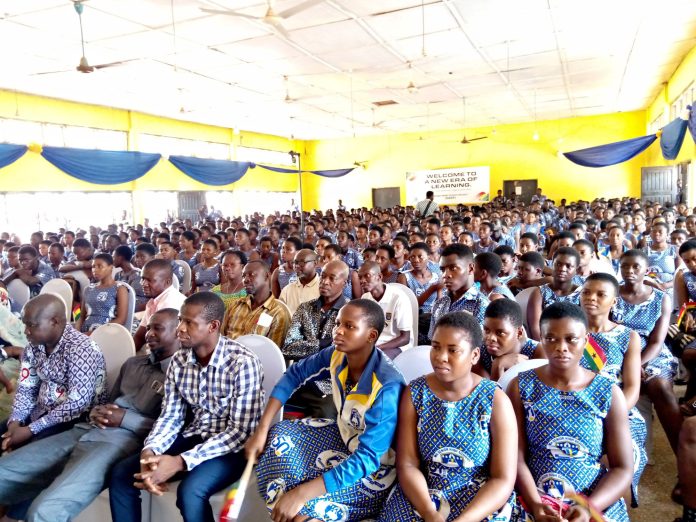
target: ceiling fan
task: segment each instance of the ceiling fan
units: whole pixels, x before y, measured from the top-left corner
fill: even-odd
[[[475,141],[489,138],[488,136],[484,136],[473,138],[467,138],[465,134],[459,142],[461,144],[469,144]],[[464,97],[462,98],[463,108],[463,127],[466,128],[466,98]]]
[[[273,6],[273,0],[267,0],[267,9],[264,16],[255,16],[233,10],[226,10],[205,8],[201,8],[201,11],[212,14],[220,14],[254,20],[262,22],[270,26],[283,36],[289,39],[289,33],[282,23],[286,19],[310,8],[324,1],[322,0],[306,0],[295,6],[280,12],[276,12]]]
[[[124,65],[129,62],[136,61],[139,59],[134,59],[108,63],[104,64],[90,65],[86,57],[85,48],[85,44],[82,21],[82,14],[84,10],[84,2],[88,0],[73,0],[73,6],[78,16],[80,29],[80,34],[82,53],[79,63],[75,69],[81,73],[88,74],[100,69]],[[32,75],[41,75],[61,73],[65,72],[69,72],[72,70],[62,70],[60,71],[50,71],[35,73]]]

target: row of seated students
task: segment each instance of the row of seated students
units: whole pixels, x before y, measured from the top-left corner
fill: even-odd
[[[244,289],[251,294],[245,298],[236,300],[232,299],[228,300],[227,312],[220,326],[223,333],[234,336],[245,333],[269,333],[272,329],[275,323],[281,323],[281,327],[277,329],[279,333],[276,342],[281,346],[288,345],[288,341],[291,335],[287,333],[287,328],[282,327],[282,320],[268,312],[268,318],[263,318],[264,311],[258,316],[251,326],[252,331],[229,331],[232,325],[227,323],[239,323],[239,321],[231,321],[231,318],[237,319],[238,313],[230,314],[230,305],[236,305],[244,301],[248,302],[250,310],[257,308],[265,303],[272,303],[271,288],[277,285],[281,288],[281,293],[292,283],[299,288],[297,295],[292,298],[296,300],[296,309],[290,328],[290,333],[294,333],[295,337],[299,337],[294,344],[293,349],[297,348],[302,352],[298,354],[287,350],[286,355],[290,358],[300,358],[308,356],[332,342],[331,336],[326,335],[327,329],[327,325],[325,324],[319,329],[308,328],[307,325],[312,325],[311,315],[312,311],[320,317],[328,315],[323,322],[327,322],[331,315],[337,315],[336,312],[340,312],[344,307],[339,306],[335,306],[337,300],[340,299],[345,287],[352,283],[353,286],[350,297],[355,297],[354,290],[356,286],[365,293],[365,297],[369,298],[382,304],[382,300],[386,292],[387,286],[382,282],[386,273],[387,277],[391,272],[397,272],[398,267],[392,264],[392,260],[395,256],[391,255],[390,248],[397,250],[396,246],[399,245],[401,251],[411,251],[409,256],[410,258],[411,268],[406,267],[406,271],[398,273],[396,280],[402,282],[407,277],[413,275],[414,271],[418,275],[418,268],[424,266],[429,271],[431,266],[434,272],[439,273],[435,284],[441,288],[436,289],[439,296],[434,300],[433,305],[430,309],[432,315],[430,319],[427,323],[431,327],[420,330],[427,330],[429,338],[434,339],[435,331],[435,326],[440,319],[449,312],[460,310],[465,310],[471,312],[478,320],[479,324],[483,323],[485,311],[488,309],[488,298],[495,300],[501,297],[507,297],[505,288],[496,277],[488,274],[500,274],[502,265],[508,260],[513,270],[515,260],[514,251],[510,252],[501,252],[502,255],[492,254],[486,256],[484,251],[473,259],[472,251],[462,245],[448,245],[441,253],[440,265],[434,265],[433,257],[440,257],[440,252],[435,251],[426,244],[425,247],[418,247],[398,238],[394,238],[391,245],[385,243],[379,246],[376,250],[376,262],[369,261],[370,251],[363,251],[364,257],[368,259],[368,262],[361,264],[358,262],[359,269],[356,274],[350,271],[348,267],[337,260],[342,256],[347,261],[354,261],[356,256],[351,255],[350,247],[340,250],[332,248],[333,242],[328,238],[323,238],[324,246],[323,252],[320,252],[320,245],[316,245],[316,250],[312,250],[308,248],[297,248],[310,245],[304,245],[294,238],[290,237],[284,241],[281,250],[283,260],[287,263],[291,260],[292,273],[286,264],[285,274],[289,273],[293,274],[295,279],[290,275],[284,282],[280,276],[280,267],[275,270],[272,277],[269,271],[271,266],[263,266],[268,263],[256,262],[247,263],[246,255],[243,251],[239,251],[233,254],[226,255],[222,258],[223,274],[225,274],[225,266],[226,259],[230,259],[229,265],[237,265],[233,270],[228,270],[229,276],[233,276],[236,271],[240,273]],[[579,268],[589,266],[595,261],[603,262],[595,252],[589,255],[583,254],[582,247],[586,246],[581,243],[577,245],[575,250],[566,246],[558,246],[564,238],[562,234],[558,234],[558,238],[553,243],[555,243],[555,251],[552,241],[547,241],[553,253],[551,255],[553,262],[551,270],[551,276],[548,280],[543,278],[545,268],[543,260],[541,264],[537,263],[539,257],[531,249],[520,256],[519,264],[518,275],[512,274],[510,269],[507,273],[502,273],[502,277],[514,276],[509,278],[508,287],[514,291],[521,287],[538,285],[543,284],[537,292],[533,294],[539,301],[539,313],[548,307],[550,301],[560,300],[579,301],[579,295],[576,276]],[[620,303],[622,298],[627,298],[623,304],[640,305],[645,301],[654,302],[655,298],[641,300],[641,298],[658,295],[661,290],[657,290],[665,281],[651,281],[656,289],[654,291],[646,285],[642,285],[643,277],[647,273],[649,268],[655,270],[654,266],[648,267],[650,251],[646,254],[639,251],[627,251],[628,245],[626,245],[624,254],[631,254],[624,257],[632,263],[627,262],[623,263],[623,257],[620,258],[620,270],[618,275],[623,275],[624,283],[621,288],[622,295],[615,294]],[[495,343],[488,348],[485,348],[481,351],[482,363],[488,361],[488,365],[484,364],[477,365],[477,370],[484,375],[488,375],[486,371],[493,374],[502,372],[511,363],[523,357],[534,355],[530,353],[525,354],[511,353],[511,357],[490,357],[491,353],[495,352]],[[644,349],[649,344],[654,345],[656,342],[658,346],[665,341],[658,341],[660,334],[664,340],[664,334],[661,334],[655,323],[658,319],[654,317],[654,309],[647,323],[653,324],[643,325],[639,325],[631,324],[630,327],[637,330],[639,334],[643,334],[640,339],[640,343]],[[388,354],[386,355],[396,356],[403,346],[405,349],[413,341],[408,334],[410,334],[408,325],[405,325],[403,330],[396,328],[396,337],[401,344],[393,347],[385,346],[385,342],[380,343],[381,331],[377,341],[377,347],[384,348],[378,352]],[[605,361],[606,369],[605,373],[615,379],[620,381],[625,378],[624,385],[624,390],[630,406],[634,393],[637,396],[636,380],[623,376],[617,369],[617,364]],[[647,371],[650,367],[646,365],[643,377],[646,387],[650,387],[650,381],[658,382],[662,381],[669,382],[671,392],[671,382],[668,376],[663,375],[659,372],[665,369],[673,374],[674,361],[665,357],[661,357],[665,359],[666,365],[658,366],[659,371]],[[540,314],[535,316],[537,308],[534,297],[530,301],[528,317],[532,332],[534,331],[534,326],[542,324]],[[687,290],[688,282],[687,272],[677,274],[677,299],[679,299],[680,287],[680,283]],[[657,247],[663,246],[656,240],[654,236],[659,240],[660,236],[659,232],[661,220],[658,218],[652,225],[653,229],[657,230],[657,233],[651,233],[652,239]],[[526,243],[535,243],[534,238],[538,241],[539,237],[538,235],[533,238],[520,237],[520,251],[524,249]],[[635,412],[632,411],[632,417],[631,425],[632,431],[640,432],[640,427],[640,421],[635,421],[636,417]],[[386,323],[392,322],[396,323],[394,315],[387,311],[382,310],[382,314]],[[658,414],[663,424],[671,420],[668,414],[662,415],[658,407]],[[302,348],[303,334],[310,338],[314,335],[312,342],[308,342],[306,347]],[[670,306],[667,298],[657,299],[659,304],[667,306],[666,310],[670,310]],[[313,293],[307,292],[303,296],[303,291],[311,290],[313,284],[317,289],[317,298],[312,298]],[[316,264],[324,264],[321,277],[316,276],[317,269]],[[263,290],[262,297],[268,296],[264,299],[255,299],[257,293],[259,289]],[[638,442],[637,446],[640,450],[640,433],[634,436],[634,437],[634,442]],[[691,250],[693,250],[693,244],[691,249],[688,248],[682,253],[686,258]],[[636,459],[637,468],[642,468],[641,459]],[[676,431],[671,431],[678,439],[679,429],[677,424]],[[236,283],[235,287],[228,284],[225,290],[233,289],[240,284]],[[314,306],[314,310],[303,305],[311,302]],[[646,314],[642,311],[638,315],[642,321]],[[226,291],[222,293],[227,297],[235,292]],[[651,362],[655,357],[644,358],[644,362]],[[430,227],[438,224],[429,221],[426,226]],[[624,270],[624,265],[633,265],[633,268]],[[668,386],[655,386],[661,391]],[[590,304],[586,311],[591,315],[589,310],[594,310]],[[330,379],[323,382],[328,383],[329,389],[332,385]],[[665,355],[660,347],[658,350],[660,356]],[[525,264],[533,265],[534,269],[528,269]],[[327,297],[335,297],[332,301],[327,302]],[[511,259],[505,260],[505,253],[507,253]],[[665,399],[670,407],[669,396]],[[581,277],[586,278],[588,272],[587,271]],[[485,230],[480,236],[485,238]],[[682,297],[690,297],[687,292]],[[553,295],[548,297],[549,289]],[[524,274],[528,274],[531,277],[525,278]],[[322,389],[326,392],[326,387],[320,388],[320,392]],[[541,329],[537,326],[538,332],[541,333]],[[532,337],[539,337],[539,334],[535,336],[533,332]],[[628,284],[628,292],[624,291]],[[669,317],[669,313],[661,315]],[[643,271],[642,276],[640,270],[642,266]],[[676,399],[673,399],[674,405],[676,405]],[[505,215],[504,210],[499,213]],[[497,292],[493,292],[492,289],[497,289]],[[326,314],[333,311],[335,314]],[[600,350],[607,350],[605,349],[600,346]],[[291,244],[294,248],[294,252],[292,251]],[[678,404],[677,406],[677,413],[679,413]],[[634,424],[639,427],[634,429]],[[640,451],[635,452],[640,456]],[[286,300],[290,300],[286,294]],[[622,313],[626,316],[626,310]],[[526,341],[524,345],[530,345]],[[626,348],[626,354],[628,354],[627,345]],[[630,353],[636,353],[635,349]],[[689,349],[684,353],[690,353]],[[630,285],[631,281],[636,284]],[[643,332],[639,331],[642,326]],[[605,265],[612,266],[606,262]],[[331,256],[332,252],[336,257]],[[264,261],[261,255],[258,256]],[[334,402],[337,400],[334,395]],[[373,232],[375,227],[369,232]],[[339,232],[339,242],[341,234]],[[353,282],[357,280],[357,285]],[[662,290],[667,290],[666,286]],[[277,288],[273,288],[274,293]],[[635,300],[635,296],[640,297]],[[304,312],[304,316],[299,312]],[[328,328],[330,333],[332,328]],[[284,322],[287,326],[288,321]],[[476,279],[476,285],[473,279]],[[336,295],[338,288],[338,297]],[[315,306],[319,304],[324,306]],[[403,342],[405,336],[406,342]],[[327,304],[332,306],[326,307]],[[409,226],[413,226],[412,222]],[[610,231],[614,229],[610,227]],[[384,239],[380,236],[380,240]],[[414,257],[414,249],[416,254]],[[692,253],[696,254],[696,250]],[[639,264],[640,268],[636,268]],[[674,445],[676,450],[676,442]],[[547,238],[550,240],[554,238]],[[674,395],[672,392],[672,399]],[[519,285],[515,284],[516,281]]]

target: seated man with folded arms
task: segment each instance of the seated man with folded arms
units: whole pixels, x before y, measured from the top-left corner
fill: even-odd
[[[248,262],[244,267],[242,273],[242,282],[248,296],[236,300],[229,305],[222,324],[222,333],[231,339],[235,339],[241,336],[249,334],[258,334],[269,338],[279,346],[283,346],[288,329],[291,317],[285,305],[274,297],[271,292],[271,279],[268,265],[260,260]]]
[[[246,464],[243,446],[257,426],[264,405],[263,374],[260,362],[254,353],[239,343],[221,335],[220,328],[225,309],[223,301],[212,292],[200,292],[188,297],[181,308],[177,336],[183,347],[173,357],[166,374],[162,411],[145,441],[142,452],[122,461],[113,468],[110,479],[110,501],[113,520],[120,522],[141,521],[140,487],[158,496],[166,490],[168,481],[181,478],[177,493],[177,505],[185,522],[211,522],[215,520],[209,501],[210,497],[239,478]]]
[[[39,259],[39,255],[36,249],[30,245],[21,246],[18,252],[19,268],[15,270],[3,279],[5,286],[15,279],[23,281],[29,288],[31,297],[37,296],[40,292],[44,284],[50,280],[55,278],[55,273],[51,267]]]
[[[136,350],[144,346],[146,329],[145,325],[149,324],[151,316],[157,311],[166,308],[172,308],[178,310],[186,299],[184,295],[182,294],[172,286],[172,281],[173,275],[171,263],[163,259],[152,259],[143,267],[141,275],[141,282],[145,296],[149,298],[145,306],[145,310],[140,324],[134,335],[134,339]]]
[[[110,404],[94,406],[90,413],[90,423],[78,423],[70,430],[48,437],[12,452],[0,458],[0,505],[22,503],[12,508],[13,515],[28,522],[68,522],[89,505],[105,486],[109,470],[117,462],[139,451],[143,441],[160,412],[166,371],[172,356],[181,347],[176,335],[179,311],[172,309],[163,309],[153,314],[147,328],[146,339],[150,354],[132,357],[124,363],[110,396]]]
[[[413,314],[410,301],[403,293],[391,286],[383,283],[380,265],[374,261],[365,261],[358,271],[358,276],[363,293],[362,298],[376,301],[385,313],[385,325],[377,341],[376,347],[384,351],[387,356],[392,359],[402,352],[402,347],[406,348],[413,340]]]

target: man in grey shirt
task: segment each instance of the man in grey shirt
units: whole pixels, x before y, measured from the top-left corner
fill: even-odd
[[[0,458],[0,505],[12,505],[8,513],[12,518],[35,522],[67,522],[87,507],[106,485],[105,481],[111,467],[117,462],[139,451],[145,438],[160,413],[166,371],[172,356],[181,347],[176,335],[179,311],[174,309],[162,309],[153,314],[147,327],[145,342],[151,353],[130,358],[124,363],[110,396],[111,403],[94,407],[90,413],[90,423],[80,423],[68,431],[32,443]]]

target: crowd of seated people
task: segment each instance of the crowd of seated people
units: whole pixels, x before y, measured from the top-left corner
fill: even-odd
[[[341,209],[225,218],[219,210],[196,223],[184,219],[165,223],[33,233],[26,244],[7,231],[1,235],[0,335],[2,360],[0,406],[0,504],[5,520],[70,521],[108,487],[113,521],[140,520],[140,489],[160,496],[170,480],[178,480],[177,505],[185,521],[215,520],[208,499],[238,479],[248,458],[256,460],[259,491],[274,521],[338,520],[549,521],[629,520],[627,504],[638,507],[640,479],[646,464],[647,425],[638,408],[639,397],[651,402],[678,462],[679,475],[671,497],[684,506],[683,522],[696,522],[696,320],[688,312],[696,302],[696,209],[629,198],[554,203],[539,191],[528,205],[499,196],[480,206],[437,206],[431,193],[415,207]],[[89,335],[105,323],[125,324],[131,288],[138,319],[132,329],[137,355],[124,364],[114,387],[106,390],[104,358]],[[248,333],[267,337],[279,347],[289,367],[268,398],[262,392],[263,369],[254,352],[236,340]],[[418,345],[429,345],[432,371],[408,383],[392,362]],[[518,374],[505,390],[494,384],[511,368],[530,359],[547,359],[547,364]],[[41,290],[53,278],[62,278],[73,287],[73,303]],[[31,300],[21,309],[6,288],[15,279],[27,285]],[[675,380],[687,384],[684,398],[675,395]],[[272,424],[282,407],[286,420]]]

